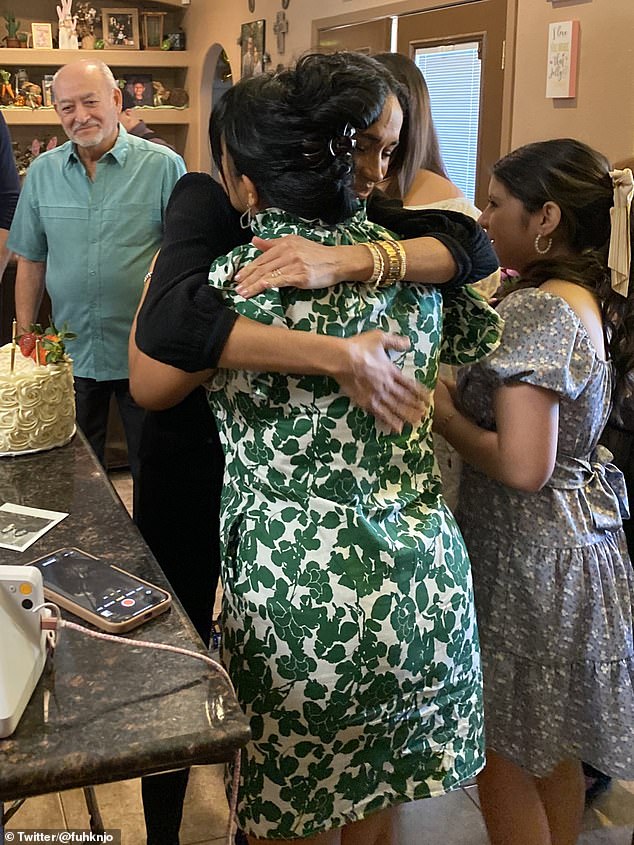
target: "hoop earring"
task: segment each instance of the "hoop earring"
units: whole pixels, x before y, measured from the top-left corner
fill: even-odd
[[[536,252],[541,255],[547,254],[550,250],[553,242],[552,237],[548,239],[545,249],[540,248],[540,240],[543,236],[539,234],[535,237],[534,246]]]

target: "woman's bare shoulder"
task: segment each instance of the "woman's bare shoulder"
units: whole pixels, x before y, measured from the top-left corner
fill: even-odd
[[[411,188],[404,200],[404,206],[424,205],[447,199],[464,196],[460,189],[448,179],[428,170],[421,169],[417,173]]]
[[[539,290],[559,296],[565,300],[572,307],[575,303],[584,304],[594,303],[598,305],[596,297],[593,292],[577,283],[557,278],[552,278],[541,284]]]
[[[560,279],[551,279],[540,285],[539,290],[558,296],[566,302],[569,307],[573,310],[585,328],[599,356],[603,358],[605,354],[603,323],[600,304],[595,294],[590,290],[572,282]]]

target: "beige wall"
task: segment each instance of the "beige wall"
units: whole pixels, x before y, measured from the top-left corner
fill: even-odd
[[[510,142],[512,147],[537,139],[564,135],[579,137],[615,159],[634,154],[634,0],[508,0],[517,4],[515,70],[510,117]],[[440,5],[439,0],[409,0],[387,3],[383,0],[319,0],[292,0],[286,13],[289,24],[285,54],[279,55],[273,27],[280,0],[257,0],[256,13],[250,16],[243,3],[192,0],[185,19],[189,49],[196,57],[188,82],[193,108],[200,108],[200,123],[190,128],[186,157],[191,168],[208,169],[206,127],[211,99],[211,82],[202,75],[205,59],[207,63],[205,77],[209,75],[212,45],[222,45],[228,54],[236,80],[239,76],[240,47],[236,44],[241,23],[258,17],[266,20],[266,45],[274,68],[279,62],[287,63],[311,45],[313,20],[343,16],[351,22],[377,14],[396,14]],[[549,22],[578,18],[581,28],[577,96],[575,100],[554,100],[545,98],[547,37]]]
[[[213,3],[208,0],[191,0],[191,4],[186,13],[184,23],[187,35],[187,48],[194,58],[187,82],[192,109],[199,111],[200,120],[193,119],[189,130],[185,156],[190,169],[209,170],[207,127],[211,101],[211,74],[220,45],[224,48],[229,58],[235,81],[240,77],[240,48],[237,43],[240,33],[241,24],[256,19],[266,20],[265,49],[271,55],[273,69],[281,62],[286,64],[310,45],[310,31],[314,5],[313,0],[291,0],[286,16],[289,25],[284,56],[277,52],[277,38],[273,30],[277,13],[282,9],[279,0],[257,0],[255,14],[248,13],[246,2],[229,0]],[[345,0],[338,0],[339,5],[345,5]]]
[[[545,2],[541,0],[519,0],[517,23],[514,96],[511,140],[514,147],[540,138],[568,136],[576,137],[599,149],[614,160],[634,153],[634,0],[575,0],[564,2]],[[573,100],[545,99],[548,24],[553,21],[579,19],[580,25],[579,72],[577,83],[577,97]]]
[[[384,0],[314,0],[291,0],[285,15],[289,25],[284,55],[277,52],[277,38],[273,30],[277,13],[282,10],[280,0],[257,0],[255,14],[249,14],[245,1],[225,0],[213,2],[209,0],[191,0],[191,4],[187,9],[184,22],[188,49],[194,57],[187,83],[192,110],[199,110],[200,121],[193,120],[188,136],[185,156],[190,169],[209,170],[207,127],[211,97],[211,82],[207,77],[219,44],[224,48],[229,58],[236,81],[240,74],[240,48],[237,43],[241,24],[258,18],[266,21],[265,47],[271,57],[273,69],[280,63],[287,64],[311,46],[313,19],[352,13],[371,7],[385,7]],[[439,0],[405,0],[391,4],[390,8],[421,9]]]

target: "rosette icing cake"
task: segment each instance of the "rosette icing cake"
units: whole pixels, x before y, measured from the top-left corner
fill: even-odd
[[[25,357],[18,352],[11,367],[12,343],[0,347],[0,454],[11,454],[44,450],[64,445],[70,440],[75,430],[75,403],[71,359],[66,356],[55,363],[39,364],[31,357]]]

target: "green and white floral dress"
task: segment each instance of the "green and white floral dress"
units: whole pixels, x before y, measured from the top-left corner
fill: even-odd
[[[457,525],[443,501],[431,443],[431,414],[418,427],[393,436],[351,403],[330,378],[220,371],[212,383],[210,397],[227,457],[222,514],[223,658],[251,724],[253,738],[244,752],[238,812],[240,827],[253,836],[270,839],[301,838],[345,824],[395,804],[442,793],[474,775],[484,765],[480,662],[469,562]],[[349,283],[317,291],[269,290],[247,301],[235,294],[233,276],[259,253],[247,244],[212,264],[209,280],[241,314],[261,322],[344,337],[375,328],[410,336],[411,351],[398,357],[399,366],[432,389],[437,375],[443,327],[443,300],[437,289],[404,282],[388,289]],[[498,346],[501,321],[479,296],[466,289],[445,306],[445,361],[461,364],[478,360]],[[363,209],[348,222],[332,227],[300,220],[275,209],[257,215],[253,230],[266,239],[293,233],[327,244],[349,244],[386,237],[386,230],[367,221]]]

